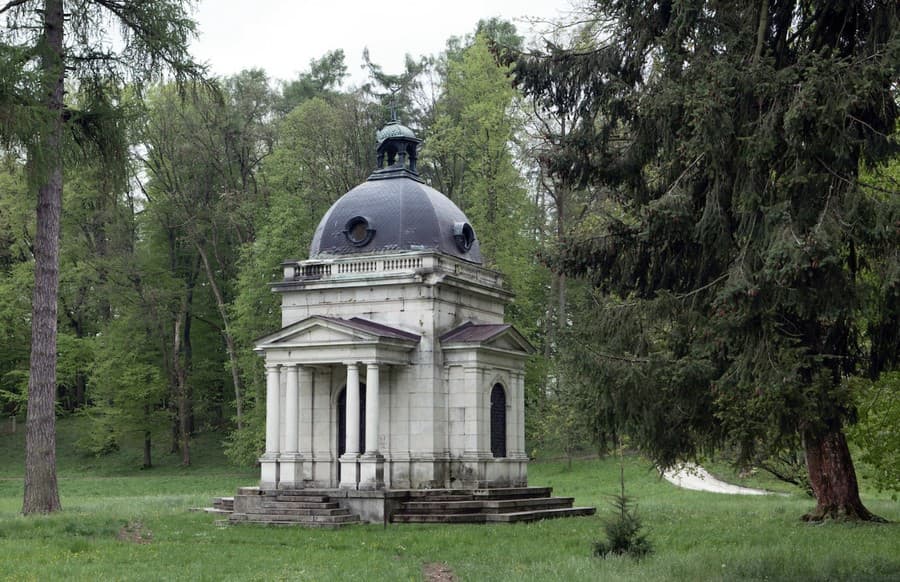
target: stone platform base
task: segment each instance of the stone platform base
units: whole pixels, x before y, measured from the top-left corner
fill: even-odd
[[[233,502],[233,512],[229,519],[230,523],[258,523],[320,527],[338,527],[362,522],[375,523],[474,523],[531,521],[547,518],[592,515],[597,510],[592,507],[573,507],[574,498],[551,497],[552,488],[524,487],[465,489],[414,489],[362,490],[332,489],[268,490],[255,487],[240,488]]]

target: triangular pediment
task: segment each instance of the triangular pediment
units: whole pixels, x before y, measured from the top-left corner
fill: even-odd
[[[322,316],[312,316],[289,325],[275,332],[257,339],[256,350],[293,346],[323,346],[345,344],[381,343],[386,342],[414,345],[419,342],[419,336],[408,332],[359,318],[344,319]]]
[[[481,325],[467,322],[441,335],[441,344],[446,347],[456,347],[489,348],[511,352],[517,352],[527,354],[532,354],[536,350],[525,337],[512,326],[507,324],[491,324]]]

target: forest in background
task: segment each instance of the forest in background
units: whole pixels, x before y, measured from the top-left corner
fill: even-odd
[[[282,260],[305,258],[313,230],[329,206],[373,171],[375,131],[389,120],[392,105],[425,142],[419,173],[468,214],[489,267],[502,271],[516,297],[506,316],[538,349],[527,372],[527,438],[532,451],[606,451],[627,441],[663,464],[718,451],[820,493],[806,460],[841,443],[847,428],[885,488],[900,484],[900,376],[897,371],[900,282],[897,137],[898,26],[896,9],[883,4],[767,2],[724,11],[713,3],[657,3],[647,12],[640,2],[596,2],[579,22],[561,23],[536,47],[527,46],[509,22],[484,20],[466,37],[451,38],[441,55],[408,57],[404,72],[392,76],[367,59],[370,82],[348,90],[342,50],[327,51],[294,80],[278,82],[256,68],[225,79],[151,84],[139,93],[125,83],[115,87],[115,116],[81,116],[60,145],[65,178],[60,231],[56,414],[84,414],[93,428],[79,440],[84,452],[99,455],[127,446],[142,448],[144,466],[153,466],[151,443],[162,441],[189,466],[191,436],[210,428],[228,434],[226,450],[235,463],[253,463],[261,452],[265,401],[262,362],[252,351],[253,339],[280,326],[279,298],[269,290]],[[23,416],[28,396],[36,217],[27,147],[6,135],[0,177],[0,411]],[[73,112],[103,109],[94,86],[67,86],[66,104]],[[16,83],[4,82],[4,100]]]

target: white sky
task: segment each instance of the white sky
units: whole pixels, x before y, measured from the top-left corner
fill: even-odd
[[[350,78],[349,85],[359,85],[366,77],[361,69],[363,48],[368,47],[371,59],[389,73],[401,73],[406,52],[416,56],[440,53],[450,36],[461,36],[473,31],[479,19],[497,16],[513,21],[520,35],[528,37],[531,27],[522,17],[554,19],[570,13],[570,0],[411,0],[404,2],[345,0],[201,0],[194,16],[198,22],[199,38],[193,44],[194,58],[209,65],[214,75],[229,75],[248,68],[264,68],[271,79],[291,80],[307,68],[311,59],[321,57],[326,51],[343,48]]]

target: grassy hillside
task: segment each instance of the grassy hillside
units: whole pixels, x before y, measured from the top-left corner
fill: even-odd
[[[570,471],[564,462],[532,463],[530,483],[553,486],[557,495],[575,496],[578,504],[593,504],[599,507],[599,516],[514,525],[400,526],[365,525],[334,531],[247,526],[219,528],[214,517],[186,509],[207,504],[212,496],[231,494],[238,485],[253,484],[257,472],[227,466],[214,435],[201,436],[196,446],[197,466],[186,470],[177,466],[177,457],[158,451],[159,468],[139,471],[140,453],[124,451],[102,460],[79,456],[70,445],[78,432],[78,421],[60,422],[60,484],[64,513],[27,519],[18,515],[21,505],[22,435],[0,435],[0,578],[12,580],[273,580],[420,580],[426,565],[444,563],[461,580],[891,580],[900,579],[900,527],[896,525],[803,524],[798,517],[813,505],[805,496],[737,497],[679,490],[659,479],[646,461],[635,457],[624,460],[627,492],[635,498],[657,552],[639,563],[626,559],[598,560],[590,556],[591,542],[602,537],[602,521],[609,512],[608,496],[618,491],[618,460],[575,461]],[[892,520],[900,521],[900,505],[888,496],[864,490],[865,501],[872,510]]]

